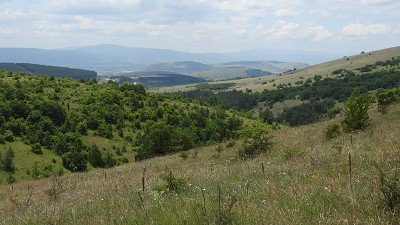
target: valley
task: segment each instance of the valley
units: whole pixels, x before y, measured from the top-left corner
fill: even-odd
[[[249,224],[280,223],[294,224],[309,223],[392,223],[398,220],[397,188],[389,185],[398,181],[398,175],[394,173],[399,157],[397,149],[399,144],[400,52],[395,48],[363,54],[288,72],[248,79],[254,82],[269,78],[275,78],[262,86],[273,86],[260,90],[256,84],[241,87],[243,79],[187,85],[178,93],[179,86],[174,86],[168,94],[166,88],[147,89],[133,79],[127,84],[122,77],[119,83],[111,79],[99,84],[96,79],[75,79],[18,72],[0,71],[0,224],[41,224],[46,223],[77,224],[177,224],[190,222],[196,224]],[[177,75],[159,72],[158,76],[168,80]],[[362,109],[357,116],[351,118],[352,110]]]

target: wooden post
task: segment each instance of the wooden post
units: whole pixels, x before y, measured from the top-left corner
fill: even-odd
[[[145,190],[145,178],[146,177],[142,176],[142,191],[144,194]]]
[[[264,163],[263,161],[261,165],[262,167],[262,173],[264,177],[265,175],[265,170]]]
[[[349,152],[348,157],[348,162],[349,172],[349,176],[350,188],[352,191],[352,157],[351,152]]]
[[[201,189],[203,201],[203,206],[205,214],[206,216],[206,202],[204,190],[202,187]]]
[[[218,214],[220,220],[221,217],[221,188],[222,187],[218,186]]]
[[[142,208],[144,209],[144,201],[142,196],[141,195],[140,191],[137,192],[141,203]]]

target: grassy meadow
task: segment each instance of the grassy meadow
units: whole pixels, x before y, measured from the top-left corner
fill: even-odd
[[[341,117],[301,127],[283,127],[273,132],[275,144],[271,151],[252,159],[244,160],[238,159],[239,140],[234,143],[230,141],[222,145],[199,148],[183,153],[154,158],[109,169],[94,169],[89,172],[69,174],[59,177],[54,176],[38,180],[24,181],[10,185],[0,185],[0,224],[251,224],[397,224],[400,220],[398,213],[389,211],[380,187],[380,175],[375,163],[387,174],[394,173],[400,158],[400,105],[394,105],[385,116],[379,113],[375,107],[370,110],[371,126],[362,132],[346,133],[332,140],[325,140],[324,131],[327,125],[333,123],[340,123]],[[170,174],[170,181],[181,191],[167,192],[163,178]]]

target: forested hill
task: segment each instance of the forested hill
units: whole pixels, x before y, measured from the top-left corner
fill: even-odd
[[[56,171],[61,173],[68,171],[86,171],[93,167],[109,167],[130,161],[137,160],[189,149],[195,147],[216,143],[238,136],[237,132],[242,125],[242,118],[234,112],[230,112],[218,107],[205,106],[180,96],[150,93],[140,84],[130,84],[126,83],[119,85],[113,81],[103,84],[97,84],[95,80],[77,80],[47,76],[36,76],[25,73],[11,73],[0,70],[0,155],[4,156],[0,161],[0,182],[4,182],[6,176],[16,178],[17,180],[37,178],[49,175]]]
[[[11,72],[24,72],[31,73],[37,75],[49,75],[57,77],[71,78],[76,79],[93,79],[97,77],[97,72],[88,70],[78,69],[72,69],[72,68],[52,66],[35,64],[23,63],[0,63],[0,70],[3,70]]]

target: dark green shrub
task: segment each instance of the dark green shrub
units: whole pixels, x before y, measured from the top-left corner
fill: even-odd
[[[388,109],[388,107],[392,104],[396,102],[398,102],[399,98],[398,94],[393,90],[388,90],[388,91],[381,93],[380,92],[377,96],[378,107],[378,111],[383,114],[387,113]]]
[[[357,88],[352,92],[345,105],[344,112],[344,119],[342,122],[343,128],[347,131],[361,130],[365,128],[369,125],[369,119],[368,110],[371,104],[371,98],[366,94],[361,94],[359,89]]]
[[[324,137],[328,140],[334,139],[335,138],[341,135],[341,128],[339,124],[333,123],[334,124],[329,124],[325,129],[324,133]]]
[[[2,161],[2,166],[4,171],[7,172],[13,173],[15,171],[15,167],[13,162],[14,154],[14,150],[9,147],[6,152],[4,157]]]
[[[36,161],[34,165],[34,166],[31,172],[30,173],[33,178],[36,179],[41,178],[39,177],[43,174],[42,173],[39,169],[38,163]]]
[[[87,171],[88,154],[84,151],[73,151],[71,152],[67,152],[63,154],[62,155],[62,162],[64,167],[72,172],[80,172]]]
[[[7,183],[10,184],[15,183],[16,182],[16,178],[10,173],[8,177],[7,178]]]
[[[251,124],[247,124],[241,131],[241,135],[243,138],[243,143],[241,148],[239,151],[239,156],[242,158],[249,158],[254,157],[261,153],[269,151],[272,147],[273,143],[272,141],[273,137],[270,133],[269,127],[262,123],[253,123]]]
[[[187,183],[186,179],[177,177],[170,171],[168,172],[164,173],[159,177],[165,182],[163,185],[159,186],[154,189],[156,191],[161,195],[169,194],[174,193],[178,193],[182,191],[186,188]]]
[[[10,142],[14,142],[15,139],[12,131],[8,130],[6,130],[4,134],[4,137],[6,141]]]
[[[43,154],[42,148],[41,148],[40,144],[35,144],[31,147],[31,151],[35,154]]]
[[[105,167],[107,168],[111,168],[115,166],[116,164],[116,162],[111,152],[107,151],[105,154],[104,159]]]

